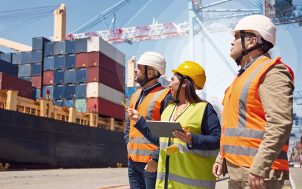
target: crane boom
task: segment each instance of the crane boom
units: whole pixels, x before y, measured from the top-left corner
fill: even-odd
[[[31,51],[32,49],[32,47],[16,42],[9,40],[1,38],[0,39],[0,45],[2,46],[6,46],[4,47],[10,48],[16,51]]]

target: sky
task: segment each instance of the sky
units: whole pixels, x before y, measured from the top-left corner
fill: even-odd
[[[43,36],[48,37],[53,35],[53,17],[50,13],[48,17],[42,18],[17,30],[6,32],[6,29],[19,23],[14,19],[1,16],[2,11],[57,5],[62,3],[66,4],[67,10],[67,33],[70,33],[119,1],[120,0],[25,0],[1,1],[0,12],[0,37],[30,45],[33,37],[38,37]],[[234,73],[239,69],[229,55],[232,39],[231,31],[236,19],[226,19],[222,20],[214,20],[208,27],[220,27],[219,31],[210,31],[210,39],[203,31],[196,35],[194,39],[194,60],[198,62],[205,68],[207,76],[207,82],[204,89],[205,97],[210,101],[220,104],[224,94],[224,91],[234,78]],[[126,6],[116,13],[116,20],[115,27],[139,26],[152,24],[153,17],[160,23],[174,22],[179,23],[188,22],[188,0],[133,0],[133,2]],[[191,54],[189,37],[184,37],[170,39],[140,42],[135,42],[131,45],[127,43],[114,45],[126,55],[126,60],[133,56],[138,58],[144,51],[155,51],[161,53],[166,58],[167,66],[167,78],[172,76],[171,69],[177,67],[182,61],[192,59]],[[301,64],[302,54],[302,45],[301,41],[302,27],[296,24],[288,25],[278,26],[277,35],[277,45],[272,52],[273,57],[278,56],[282,57],[283,62],[291,66],[294,71],[296,76],[295,80],[296,90],[302,90],[302,74],[300,74],[302,68]],[[258,8],[248,0],[233,0],[233,1],[210,7],[213,9],[230,8],[253,9]],[[88,30],[93,31],[105,30],[109,28],[112,19],[108,18],[107,20]],[[219,1],[217,0],[203,0],[204,5]],[[302,5],[302,0],[293,0],[294,4]],[[217,46],[220,53],[224,58],[222,58],[214,47],[213,43]],[[0,48],[0,50],[7,52],[7,49]],[[146,6],[143,10],[140,8]]]

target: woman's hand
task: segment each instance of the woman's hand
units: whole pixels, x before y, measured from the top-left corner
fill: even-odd
[[[184,130],[181,131],[177,130],[173,131],[173,135],[177,138],[179,138],[182,142],[190,144],[192,144],[192,134],[188,131],[184,129]]]
[[[139,113],[139,112],[132,108],[128,108],[127,110],[129,119],[134,121],[136,123],[139,119],[141,117]]]

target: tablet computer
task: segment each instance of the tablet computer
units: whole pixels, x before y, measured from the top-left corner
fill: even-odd
[[[147,120],[147,126],[150,130],[152,134],[153,135],[157,137],[174,137],[172,133],[175,130],[183,130],[179,122],[175,122],[161,121],[155,121]]]

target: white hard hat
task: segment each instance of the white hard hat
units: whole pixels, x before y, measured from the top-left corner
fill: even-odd
[[[165,70],[166,64],[164,57],[160,54],[156,52],[145,52],[139,59],[137,62],[137,64],[149,66],[156,68],[161,75],[165,74]]]
[[[261,15],[253,15],[242,18],[239,22],[238,22],[234,29],[234,32],[242,30],[248,31],[246,30],[251,30],[252,34],[254,31],[264,39],[269,42],[273,44],[274,47],[276,40],[276,26],[272,23],[271,19],[265,16]]]

